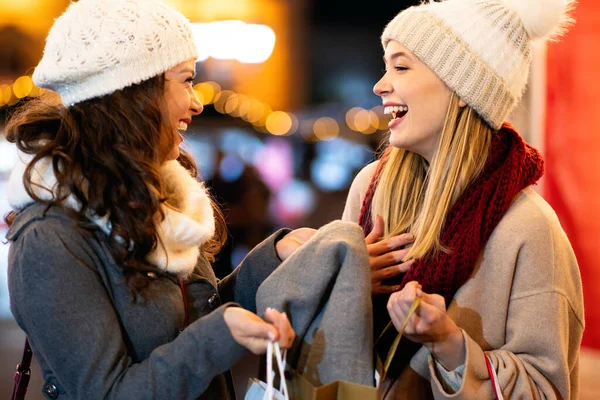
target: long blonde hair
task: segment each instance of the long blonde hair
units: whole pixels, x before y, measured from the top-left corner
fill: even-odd
[[[460,108],[458,95],[452,94],[445,122],[435,154],[429,164],[425,158],[420,155],[403,149],[393,148],[382,171],[373,199],[371,215],[382,215],[385,225],[384,238],[407,232],[413,233],[415,240],[405,259],[418,258],[434,255],[441,251],[448,252],[452,250],[445,247],[440,238],[449,211],[466,189],[479,175],[485,166],[492,137],[492,129],[468,106]]]

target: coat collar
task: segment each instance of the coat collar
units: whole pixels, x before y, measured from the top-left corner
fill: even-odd
[[[165,184],[170,201],[161,206],[165,217],[163,221],[157,221],[157,246],[147,255],[146,260],[161,269],[183,278],[191,274],[195,267],[203,244],[213,237],[215,231],[214,216],[211,202],[204,184],[191,177],[186,169],[176,161],[167,161],[160,169],[161,178]],[[33,156],[19,152],[18,162],[11,174],[8,184],[8,202],[12,209],[19,212],[35,202],[27,193],[23,184],[23,175]],[[42,159],[36,165],[31,178],[36,195],[45,200],[53,200],[57,182],[50,159]],[[90,213],[87,217],[108,235],[112,231],[107,217],[101,218]],[[79,208],[79,203],[73,195],[69,195],[61,206],[75,210]]]

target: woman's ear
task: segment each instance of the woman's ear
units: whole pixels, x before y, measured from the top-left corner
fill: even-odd
[[[459,99],[459,101],[458,106],[461,108],[467,107],[465,106],[468,104],[461,99]]]

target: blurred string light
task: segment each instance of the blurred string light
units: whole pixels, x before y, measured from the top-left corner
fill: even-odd
[[[0,108],[4,106],[13,106],[18,103],[22,99],[28,97],[36,97],[40,95],[43,89],[38,88],[33,82],[30,76],[21,76],[15,80],[12,84],[0,84]]]
[[[272,134],[277,136],[281,136],[286,134],[290,132],[293,125],[292,117],[288,113],[281,111],[276,111],[269,114],[265,122],[265,126],[268,132]]]
[[[318,139],[327,141],[332,140],[338,137],[340,131],[339,126],[336,120],[330,117],[323,117],[318,119],[314,122],[313,129],[314,134]]]
[[[32,92],[34,85],[31,77],[27,76],[21,76],[14,82],[13,87],[13,92],[17,98],[21,99],[28,96]]]
[[[233,20],[229,21],[216,21],[208,23],[192,23],[192,30],[198,49],[199,56],[197,61],[204,61],[210,57],[219,60],[236,60],[243,63],[261,63],[267,60],[273,52],[276,36],[273,29],[265,25],[257,24],[249,24],[242,21]],[[207,37],[212,39],[206,41]]]
[[[327,116],[316,118],[305,119],[301,121],[292,113],[279,110],[274,110],[267,104],[253,97],[228,90],[223,90],[218,83],[211,81],[195,84],[194,90],[198,98],[204,106],[212,104],[217,112],[241,119],[251,124],[259,132],[276,136],[292,135],[298,131],[307,142],[330,141],[339,137],[341,130],[340,124],[336,119]],[[389,120],[389,116],[384,115],[382,106],[377,106],[369,110],[359,107],[352,108],[345,113],[345,125],[354,131],[367,135],[386,130]],[[44,90],[35,86],[30,76],[21,76],[11,84],[0,84],[0,107],[16,105],[22,98],[39,96]]]
[[[325,117],[305,119],[301,121],[292,113],[279,110],[274,110],[267,104],[253,97],[227,90],[223,90],[218,83],[209,81],[196,84],[194,89],[199,99],[205,106],[212,103],[217,112],[236,118],[240,118],[253,125],[258,132],[279,136],[291,135],[299,131],[302,137],[309,142],[330,141],[339,137],[341,130],[340,122],[331,117]],[[387,130],[387,125],[390,117],[384,115],[382,106],[377,106],[369,110],[358,107],[354,107],[345,113],[345,123],[351,130],[368,135],[380,131]]]

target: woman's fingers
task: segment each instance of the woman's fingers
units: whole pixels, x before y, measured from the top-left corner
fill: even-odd
[[[417,297],[417,290],[421,288],[417,281],[412,281],[407,283],[402,290],[391,295],[387,305],[388,312],[397,330],[400,330],[407,316],[415,298]],[[415,319],[415,315],[413,315],[409,321],[409,325],[414,325]],[[406,331],[410,331],[408,327]]]
[[[245,325],[241,325],[240,328],[244,330],[244,335],[250,338],[258,338],[262,340],[279,340],[280,335],[278,329],[272,324],[267,323],[253,313],[247,312],[254,317],[248,317],[246,321],[245,320]]]
[[[367,245],[370,245],[375,243],[378,242],[383,235],[384,233],[384,227],[383,218],[379,215],[377,215],[374,224],[373,228],[369,234],[365,239]]]
[[[265,318],[272,323],[277,330],[279,334],[278,340],[281,347],[283,348],[287,348],[291,347],[295,338],[295,333],[288,318],[286,314],[271,308],[267,308],[265,314]]]
[[[396,329],[400,330],[406,319],[415,298],[419,297],[421,300],[414,313],[410,318],[404,333],[411,339],[422,343],[435,341],[447,334],[448,328],[445,301],[443,297],[437,294],[430,294],[423,292],[421,285],[414,281],[408,283],[401,291],[393,294],[388,302],[388,311]]]
[[[417,295],[422,298],[423,303],[427,304],[429,306],[436,308],[437,310],[446,311],[445,299],[441,296],[437,294],[428,294],[423,292],[420,288],[417,292]],[[420,290],[420,295],[419,293]]]
[[[310,228],[299,228],[294,230],[286,235],[277,242],[275,246],[276,252],[280,260],[284,261],[315,234],[317,230]]]
[[[410,261],[371,271],[372,294],[376,295],[396,293],[401,287],[397,285],[390,286],[381,284],[385,280],[390,279],[407,272],[415,262],[414,260],[408,260]]]
[[[373,283],[372,286],[372,294],[375,295],[393,294],[399,290],[399,286],[393,286],[381,285],[381,283]]]
[[[371,233],[365,239],[369,256],[369,261],[371,272],[372,294],[376,295],[392,293],[397,290],[397,287],[381,285],[382,280],[390,279],[408,271],[413,263],[412,260],[402,262],[408,254],[410,245],[414,242],[414,236],[409,233],[399,235],[386,239],[380,240],[384,233],[384,225],[383,218],[377,214]]]
[[[383,268],[375,269],[371,271],[371,279],[372,283],[378,283],[384,280],[392,278],[404,273],[408,271],[414,263],[413,259],[403,263],[392,265],[388,267]]]
[[[380,240],[372,243],[367,243],[367,247],[369,256],[374,257],[379,256],[404,247],[409,245],[414,242],[414,236],[410,233],[405,233],[400,235],[394,236],[384,240]]]

